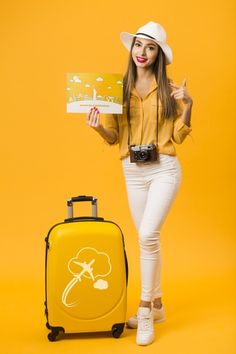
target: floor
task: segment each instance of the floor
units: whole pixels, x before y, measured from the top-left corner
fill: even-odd
[[[48,331],[45,326],[45,319],[43,314],[44,286],[42,279],[6,279],[1,281],[2,310],[1,315],[1,351],[5,354],[33,354],[40,353],[49,354],[68,353],[73,354],[83,353],[83,354],[112,352],[113,354],[125,352],[129,354],[143,352],[147,353],[176,354],[236,354],[236,330],[235,281],[233,274],[222,274],[218,276],[208,278],[172,279],[165,279],[164,286],[166,295],[165,304],[167,318],[165,322],[155,325],[156,339],[153,344],[145,348],[137,346],[135,342],[135,330],[126,329],[119,339],[112,338],[109,334],[105,333],[69,335],[63,337],[56,342],[49,342],[47,338]],[[135,283],[130,282],[128,293],[128,307],[127,316],[131,315],[136,309],[137,301]],[[221,290],[224,289],[224,296]]]

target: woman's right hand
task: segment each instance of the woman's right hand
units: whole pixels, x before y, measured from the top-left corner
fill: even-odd
[[[87,125],[88,125],[97,131],[109,144],[114,144],[117,139],[117,137],[115,133],[114,132],[104,128],[102,124],[100,122],[100,114],[99,110],[95,107],[94,107],[92,108],[91,108],[86,117],[86,119]]]
[[[100,114],[99,110],[95,107],[91,108],[86,117],[86,121],[89,126],[96,130],[99,130],[101,128],[100,119]]]

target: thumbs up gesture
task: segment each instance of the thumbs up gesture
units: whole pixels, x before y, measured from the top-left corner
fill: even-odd
[[[171,92],[171,96],[175,98],[177,100],[182,100],[184,104],[192,104],[192,99],[187,90],[186,83],[186,79],[184,79],[181,86],[177,85],[176,83],[172,82],[169,83],[171,87],[174,90]]]

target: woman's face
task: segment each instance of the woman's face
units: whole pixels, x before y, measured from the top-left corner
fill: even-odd
[[[149,39],[137,38],[136,37],[134,45],[132,49],[132,58],[135,63],[137,67],[148,69],[153,65],[157,57],[158,51],[158,44],[153,41]]]

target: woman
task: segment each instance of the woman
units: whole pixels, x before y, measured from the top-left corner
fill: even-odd
[[[165,31],[159,23],[149,22],[138,29],[136,34],[122,32],[120,36],[122,42],[130,52],[128,67],[124,79],[124,109],[122,115],[107,115],[104,126],[100,123],[99,110],[95,107],[87,114],[87,124],[97,131],[109,144],[119,144],[121,158],[125,177],[130,210],[139,236],[140,254],[141,280],[142,290],[139,308],[136,315],[129,319],[127,325],[132,328],[137,328],[136,341],[138,345],[148,345],[154,341],[154,332],[153,321],[161,322],[165,319],[160,282],[161,268],[160,239],[160,229],[175,197],[180,183],[181,171],[173,143],[181,144],[191,130],[190,124],[191,118],[192,99],[186,89],[186,79],[180,87],[167,78],[166,66],[172,62],[172,52],[166,41]]]

